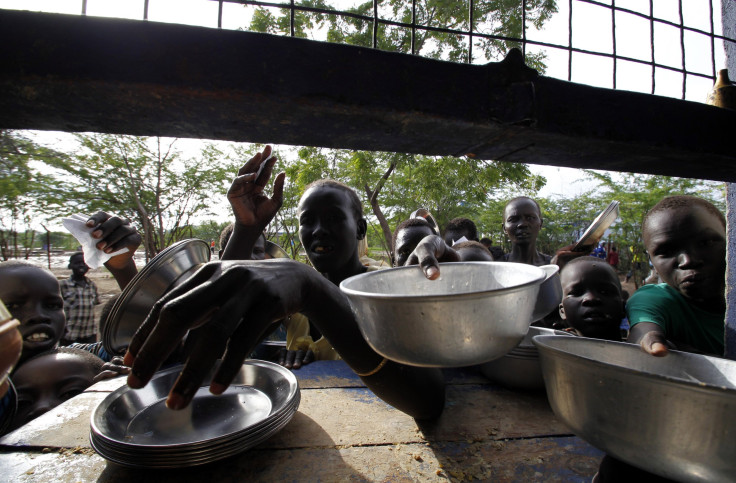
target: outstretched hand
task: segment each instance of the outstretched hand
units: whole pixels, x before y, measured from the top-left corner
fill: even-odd
[[[101,211],[89,217],[85,225],[93,229],[91,236],[98,240],[96,247],[106,253],[111,253],[123,248],[128,248],[126,252],[111,258],[103,265],[110,270],[122,290],[127,285],[137,272],[133,258],[135,252],[140,245],[142,239],[136,228],[127,220]]]
[[[461,260],[456,251],[446,244],[440,236],[434,235],[429,235],[420,241],[416,248],[409,256],[404,266],[419,265],[428,279],[433,280],[437,279],[440,275],[439,262],[456,262]]]
[[[242,363],[274,321],[296,312],[301,308],[302,302],[295,294],[304,293],[301,288],[307,276],[321,283],[321,277],[310,266],[289,260],[276,259],[262,262],[244,261],[209,262],[184,283],[167,294],[157,302],[133,338],[124,359],[124,364],[132,367],[127,383],[134,388],[142,388],[186,335],[189,357],[167,400],[167,406],[173,409],[180,409],[187,406],[218,359],[224,357],[210,385],[211,393],[221,394],[240,370]]]
[[[227,194],[228,199],[234,212],[236,225],[248,226],[257,228],[259,233],[264,229],[273,218],[282,204],[285,173],[279,173],[274,181],[272,197],[268,197],[263,191],[270,178],[277,159],[271,156],[271,146],[266,146],[262,152],[257,153],[241,167]]]

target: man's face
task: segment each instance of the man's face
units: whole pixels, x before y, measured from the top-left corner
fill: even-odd
[[[91,385],[96,374],[93,368],[84,358],[77,355],[65,353],[59,353],[41,356],[21,365],[13,375],[13,381],[18,394],[18,410],[15,420],[17,424],[23,424],[41,415],[69,399],[81,393]]]
[[[658,212],[650,216],[643,234],[646,247],[653,265],[662,280],[675,289],[694,304],[708,310],[715,310],[713,303],[722,304],[724,297],[726,258],[726,231],[719,218],[702,206],[695,205]]]
[[[70,259],[68,268],[70,268],[75,276],[80,277],[84,276],[89,270],[89,268],[86,264],[84,260],[83,256],[75,256]]]
[[[403,228],[397,233],[394,252],[395,266],[403,266],[406,262],[409,256],[413,251],[421,240],[427,236],[434,234],[433,230],[426,226],[408,226]]]
[[[0,297],[13,316],[21,323],[19,330],[23,338],[23,349],[21,357],[21,361],[52,348],[56,346],[63,334],[65,326],[65,316],[63,308],[63,303],[58,282],[53,275],[37,267],[19,266],[4,270],[0,276]]]
[[[354,259],[358,259],[358,245],[359,237],[365,236],[365,225],[357,219],[352,206],[349,195],[342,189],[323,185],[308,189],[301,198],[298,211],[300,228],[299,233],[300,239],[312,264],[320,273],[328,273],[341,270]]]
[[[537,206],[533,201],[522,198],[509,203],[504,210],[504,218],[503,229],[513,244],[530,244],[535,242],[542,225],[542,220]]]
[[[610,334],[618,334],[618,329],[624,314],[624,304],[622,296],[620,283],[605,262],[586,262],[588,261],[567,266],[561,275],[561,283],[563,291],[563,298],[560,307],[560,313],[570,326],[576,329],[587,337],[602,338],[610,338]]]

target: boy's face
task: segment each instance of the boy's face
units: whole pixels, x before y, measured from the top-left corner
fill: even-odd
[[[364,220],[357,220],[348,194],[342,189],[322,185],[317,187],[311,188],[303,195],[299,205],[299,236],[309,258],[316,269],[323,274],[342,270],[353,258],[358,259],[358,244],[359,238],[365,235],[366,226]]]
[[[397,233],[394,254],[395,264],[397,267],[405,264],[409,256],[413,251],[421,240],[427,236],[435,234],[428,226],[409,226],[403,228]]]
[[[73,275],[78,277],[82,277],[88,272],[89,268],[86,264],[84,260],[83,256],[73,256],[70,260],[68,268],[72,270]]]
[[[265,244],[265,239],[263,236],[259,236],[253,248],[252,253],[252,260],[262,260],[266,259]]]
[[[542,219],[536,205],[533,201],[526,199],[520,199],[512,202],[507,205],[504,211],[504,220],[503,229],[512,243],[519,244],[529,244],[535,242],[542,225]]]
[[[20,366],[13,375],[12,379],[18,394],[18,410],[15,420],[15,425],[21,425],[39,416],[69,399],[79,394],[92,385],[96,372],[86,359],[75,354],[57,353],[39,357]]]
[[[713,306],[714,302],[722,305],[725,296],[724,292],[726,261],[726,231],[718,217],[700,205],[661,211],[650,216],[643,234],[644,242],[653,265],[664,282],[671,286],[697,306],[711,311],[717,308]]]
[[[598,262],[584,262],[567,266],[561,275],[561,283],[563,291],[563,298],[560,307],[560,315],[574,328],[587,337],[602,338],[610,338],[610,334],[618,334],[618,329],[624,314],[624,304],[619,280],[611,270],[607,267],[604,261]]]
[[[4,270],[0,276],[0,297],[14,317],[21,323],[19,330],[23,338],[23,349],[21,357],[21,362],[33,355],[46,351],[55,347],[62,336],[65,326],[65,316],[63,308],[63,303],[58,282],[53,275],[39,268],[33,267],[20,266]]]

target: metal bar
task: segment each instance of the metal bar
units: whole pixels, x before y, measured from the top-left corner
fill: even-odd
[[[680,36],[681,58],[682,68],[684,72],[686,65],[686,57],[684,37],[684,22],[682,4],[682,0],[678,0],[678,5],[680,24]],[[682,79],[682,99],[686,99],[687,74],[683,72]]]
[[[656,82],[655,45],[654,23],[653,6],[653,0],[649,0],[650,13],[649,17],[650,21],[650,34],[651,56],[652,75],[651,78],[651,94],[655,94]]]
[[[613,64],[613,74],[612,72],[613,79],[612,86],[615,90],[617,86],[617,63],[616,24],[616,15],[615,0],[612,0],[611,18],[612,32],[612,42]]]
[[[521,50],[514,50],[504,62],[477,65],[447,62],[367,48],[310,41],[305,39],[151,22],[5,11],[0,16],[0,76],[0,129],[32,129],[120,133],[304,145],[438,155],[470,155],[484,159],[736,181],[736,155],[730,142],[736,113],[696,103],[630,92],[602,89],[538,76],[523,64]],[[379,75],[388,71],[402,75]]]
[[[223,1],[221,0],[219,1],[218,10],[218,28],[221,29],[222,27],[222,23],[223,5]]]
[[[573,13],[573,0],[569,0],[569,8],[568,31],[568,48],[567,46],[568,54],[568,81],[571,81],[572,77],[572,45],[573,33],[572,29]]]

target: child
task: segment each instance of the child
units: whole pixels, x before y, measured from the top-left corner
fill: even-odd
[[[94,306],[100,303],[99,294],[96,286],[93,281],[86,277],[89,267],[85,264],[83,252],[76,252],[70,256],[68,267],[72,272],[69,278],[60,282],[61,293],[64,301],[64,309],[66,320],[66,329],[61,341],[62,345],[68,345],[75,342],[86,344],[96,342],[98,331],[95,323]]]
[[[563,299],[559,306],[560,317],[568,324],[567,330],[581,336],[616,341],[621,341],[620,325],[625,312],[621,285],[617,275],[611,266],[603,260],[588,255],[571,260],[560,273],[563,295]]]
[[[236,219],[232,237],[224,255],[240,261],[210,262],[184,284],[171,291],[158,302],[130,344],[125,362],[133,367],[127,383],[135,389],[145,385],[166,356],[186,332],[186,327],[198,326],[187,364],[168,396],[167,405],[175,410],[188,406],[203,379],[226,348],[226,352],[210,386],[212,393],[220,394],[227,388],[250,350],[272,323],[297,312],[304,314],[322,333],[345,361],[374,393],[398,409],[420,419],[436,418],[444,408],[444,385],[440,370],[406,366],[386,359],[374,352],[362,336],[348,299],[337,287],[342,280],[369,270],[360,261],[358,242],[365,237],[367,226],[357,194],[347,186],[332,180],[320,180],[307,187],[298,204],[299,235],[306,254],[315,269],[289,259],[273,259],[260,262],[247,260],[255,240],[275,215],[281,203],[285,175],[281,173],[275,178],[273,198],[262,194],[276,162],[268,147],[243,165],[228,194]],[[259,175],[259,167],[264,159],[268,160]]]
[[[503,260],[540,266],[551,263],[552,257],[536,250],[536,241],[543,224],[540,207],[533,199],[522,196],[513,199],[507,203],[504,209],[504,221],[502,227],[504,232],[511,241],[511,252],[505,255]]]
[[[59,283],[52,273],[45,269],[22,261],[7,261],[0,264],[0,298],[14,317],[20,322],[19,329],[23,338],[23,348],[19,365],[33,356],[56,347],[63,335],[65,324],[64,304],[61,294]],[[101,239],[97,247],[110,251],[114,251],[125,246],[129,247],[129,251],[112,258],[105,265],[117,280],[122,290],[133,277],[136,270],[132,256],[141,239],[136,230],[128,223],[101,212],[90,217],[89,225],[97,228],[92,236]]]
[[[467,241],[478,241],[477,229],[475,223],[471,220],[467,218],[454,218],[448,222],[443,235],[443,239],[448,246],[453,246],[455,242],[456,242],[464,237]]]
[[[628,319],[631,325],[629,341],[641,344],[642,348],[653,355],[665,355],[668,346],[683,350],[723,356],[724,348],[726,243],[726,220],[714,205],[698,197],[681,195],[664,198],[647,213],[642,226],[643,241],[654,267],[664,283],[645,285],[633,294],[627,304]]]
[[[493,261],[494,259],[491,253],[484,245],[479,242],[473,241],[467,241],[456,244],[452,247],[458,254],[460,261]]]
[[[430,235],[437,235],[432,226],[425,218],[417,217],[419,218],[411,218],[400,223],[396,228],[393,234],[392,244],[393,250],[393,262],[395,267],[404,266],[409,256],[423,238]]]
[[[104,362],[96,356],[83,350],[65,347],[60,347],[35,356],[28,360],[16,369],[12,376],[12,380],[17,394],[17,410],[11,426],[11,430],[21,426],[41,415],[65,401],[81,393],[96,381],[96,376],[103,371]]]

